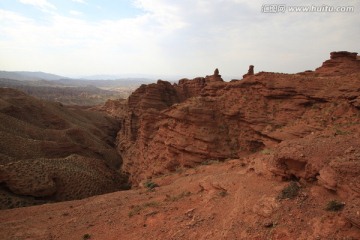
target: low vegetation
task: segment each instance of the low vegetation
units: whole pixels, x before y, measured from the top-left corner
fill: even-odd
[[[187,197],[191,195],[191,192],[187,191],[185,191],[179,194],[174,196],[166,195],[166,197],[165,201],[170,201],[174,202],[179,200],[185,197]]]
[[[269,155],[273,152],[269,149],[263,149],[263,151],[262,149],[260,153],[265,155]]]
[[[220,195],[218,196],[224,197],[228,195],[228,192],[225,190],[221,190],[218,194]]]
[[[342,129],[335,129],[335,135],[345,135],[349,134],[349,132],[341,130]]]
[[[155,201],[151,201],[153,202],[148,202],[141,205],[137,205],[133,206],[131,210],[128,214],[129,217],[134,217],[132,216],[136,215],[140,214],[141,211],[147,208],[154,207],[156,207],[160,206],[160,203]]]
[[[83,240],[91,239],[91,235],[89,234],[84,234],[83,236]]]
[[[221,163],[219,162],[221,161],[212,159],[210,160],[209,160],[201,162],[201,165],[209,165]]]
[[[150,190],[154,189],[155,188],[160,186],[154,182],[153,182],[150,180],[149,180],[143,184],[144,186],[145,187]]]
[[[298,195],[300,188],[297,182],[292,181],[292,182],[288,183],[290,184],[284,188],[281,192],[278,197],[278,199],[292,199],[296,197]]]
[[[325,210],[330,211],[339,211],[343,209],[345,205],[345,203],[337,201],[338,200],[332,200],[328,202],[326,206]]]

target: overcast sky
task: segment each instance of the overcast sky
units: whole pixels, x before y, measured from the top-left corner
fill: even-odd
[[[328,58],[331,51],[346,50],[360,52],[360,1],[356,0],[277,1],[230,0],[52,0],[0,0],[0,70],[14,71],[18,70],[31,71],[43,71],[68,76],[78,76],[100,74],[147,74],[156,76],[173,75],[191,78],[211,74],[217,66],[222,75],[240,77],[247,71],[249,64],[255,65],[255,72],[262,71],[285,72],[292,73],[316,68]],[[354,6],[355,11],[351,13],[316,12],[306,13],[302,12],[266,13],[261,12],[263,4],[284,3],[288,6],[295,5],[305,5]]]

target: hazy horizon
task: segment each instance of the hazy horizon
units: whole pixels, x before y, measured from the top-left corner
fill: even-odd
[[[0,76],[2,72],[15,73],[24,73],[25,75],[28,73],[37,74],[35,73],[45,74],[56,75],[60,77],[72,79],[77,79],[82,80],[80,79],[89,80],[117,80],[122,79],[120,80],[129,79],[143,79],[152,80],[152,81],[160,79],[165,80],[169,80],[173,81],[175,80],[179,80],[183,78],[187,78],[192,79],[198,77],[205,77],[205,75],[194,76],[178,75],[150,74],[139,74],[141,73],[135,74],[137,73],[129,74],[101,74],[87,75],[83,74],[79,75],[66,75],[53,73],[49,72],[39,71],[21,71],[23,70],[15,71],[9,71],[1,69],[0,70]],[[233,76],[226,75],[222,76],[224,80],[230,80],[234,78],[241,78],[241,76]],[[211,75],[212,73],[208,72],[210,73],[206,75]]]
[[[81,77],[97,75],[153,76],[160,79],[170,75],[173,79],[185,77],[190,78],[212,74],[215,68],[219,68],[221,74],[226,78],[239,78],[246,73],[250,64],[255,65],[255,72],[264,71],[294,73],[306,70],[313,70],[328,58],[331,51],[344,51],[359,52],[358,38],[360,40],[360,2],[355,0],[340,1],[336,0],[325,0],[317,2],[292,0],[283,2],[230,0],[189,1],[157,0],[151,1],[141,0],[105,1],[95,0],[2,0],[0,4],[0,69],[6,71],[39,71],[69,77]],[[290,12],[268,13],[264,12],[264,4],[275,4],[290,6],[352,6],[354,12]]]

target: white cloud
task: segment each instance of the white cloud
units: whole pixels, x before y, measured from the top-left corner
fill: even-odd
[[[1,22],[5,23],[6,20],[9,23],[22,23],[31,21],[30,19],[23,16],[15,12],[5,10],[1,9],[0,10],[0,18]]]
[[[186,25],[184,20],[182,18],[182,8],[178,4],[174,4],[170,2],[162,0],[154,1],[138,0],[134,0],[135,6],[145,11],[148,16],[154,21],[159,24],[163,27],[167,29],[178,29],[183,27]]]
[[[50,16],[50,20],[45,24],[40,24],[33,20],[12,12],[0,10],[0,49],[2,56],[0,59],[0,67],[7,69],[23,69],[27,70],[36,69],[58,73],[72,74],[97,73],[142,72],[137,66],[145,66],[154,61],[154,56],[158,56],[158,49],[156,41],[163,33],[148,31],[148,16],[140,16],[135,18],[112,21],[100,21],[96,23],[90,22],[72,17],[67,17],[56,14]]]
[[[273,3],[273,1],[215,0],[210,1],[206,0],[193,1],[187,0],[180,1],[162,0],[156,1],[139,0],[135,2],[146,11],[166,22],[173,18],[183,26],[171,35],[162,40],[166,46],[164,50],[166,57],[169,61],[173,71],[192,72],[203,71],[207,68],[218,67],[229,74],[239,74],[238,69],[242,68],[241,73],[246,72],[248,64],[254,64],[258,70],[293,72],[316,68],[323,60],[327,58],[330,51],[346,49],[350,51],[360,51],[356,41],[360,36],[360,20],[355,13],[299,13],[269,14],[261,13],[261,6],[265,3]],[[321,4],[335,5],[354,5],[356,9],[360,9],[360,3],[352,0],[346,4],[342,1],[323,0]],[[295,5],[314,4],[314,1],[300,1],[293,0],[284,2],[288,5]]]
[[[85,4],[86,3],[85,0],[71,0],[74,2]]]
[[[46,0],[19,0],[21,3],[34,6],[39,8],[43,10],[52,9],[56,9],[56,7],[52,4],[50,3]]]
[[[81,16],[84,14],[82,12],[74,10],[70,10],[69,13],[74,16]]]
[[[267,14],[261,13],[261,5],[266,1],[219,0],[184,0],[180,1],[166,0],[134,0],[135,5],[142,10],[142,14],[127,19],[94,21],[87,21],[83,18],[78,18],[80,12],[71,9],[72,17],[66,17],[57,13],[49,15],[46,23],[40,23],[14,12],[0,10],[0,67],[10,69],[16,67],[21,70],[41,70],[60,74],[133,73],[164,74],[182,74],[186,77],[202,76],[211,73],[215,67],[220,67],[221,74],[241,76],[247,71],[247,66],[254,63],[256,71],[264,70],[269,71],[296,72],[317,67],[327,58],[330,51],[339,50],[360,51],[357,41],[360,37],[360,20],[357,14],[313,13],[301,13]],[[340,2],[323,0],[323,4],[340,4]],[[350,5],[360,8],[360,3],[352,0]],[[293,0],[286,3],[295,3],[300,1]],[[31,1],[39,3],[44,1]]]

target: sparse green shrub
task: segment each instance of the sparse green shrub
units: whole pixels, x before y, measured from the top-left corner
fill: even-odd
[[[148,202],[142,205],[144,207],[142,208],[153,207],[157,207],[161,204],[159,202],[153,201],[152,202]]]
[[[91,235],[89,234],[84,234],[83,236],[83,240],[86,240],[91,238]]]
[[[349,134],[349,132],[340,130],[341,129],[336,129],[335,131],[335,135],[345,135]]]
[[[138,214],[144,209],[145,209],[149,207],[157,207],[161,204],[159,202],[153,201],[152,202],[148,202],[141,205],[139,205],[133,206],[132,210],[128,213],[128,216],[131,217]]]
[[[154,187],[159,187],[159,185],[154,182],[153,182],[150,180],[148,180],[148,181],[144,183],[144,187],[145,187],[151,190],[152,189],[156,188]]]
[[[228,195],[228,192],[225,190],[221,190],[218,194],[220,195],[218,196],[224,197]]]
[[[328,202],[326,206],[325,210],[330,211],[339,211],[343,209],[345,205],[345,203],[340,202],[336,200],[332,200]]]
[[[220,125],[219,126],[219,130],[223,132],[224,131],[228,131],[228,126],[224,124]]]
[[[201,165],[208,165],[217,164],[221,162],[219,160],[209,159],[211,160],[207,160],[203,162],[201,162]]]
[[[280,199],[292,199],[296,197],[297,196],[300,189],[300,188],[297,183],[293,181],[294,182],[290,182],[289,185],[282,190],[278,197]]]
[[[262,151],[261,149],[261,154],[268,155],[270,155],[272,151],[269,149],[263,149]]]
[[[183,198],[191,195],[191,192],[187,191],[185,191],[179,194],[174,196],[166,195],[166,197],[165,201],[173,201],[171,202],[177,201]]]
[[[281,128],[285,127],[285,124],[276,124],[273,126],[273,130],[281,129]]]
[[[143,208],[142,206],[138,205],[136,206],[134,206],[130,212],[128,214],[129,217],[131,217],[140,213]]]

